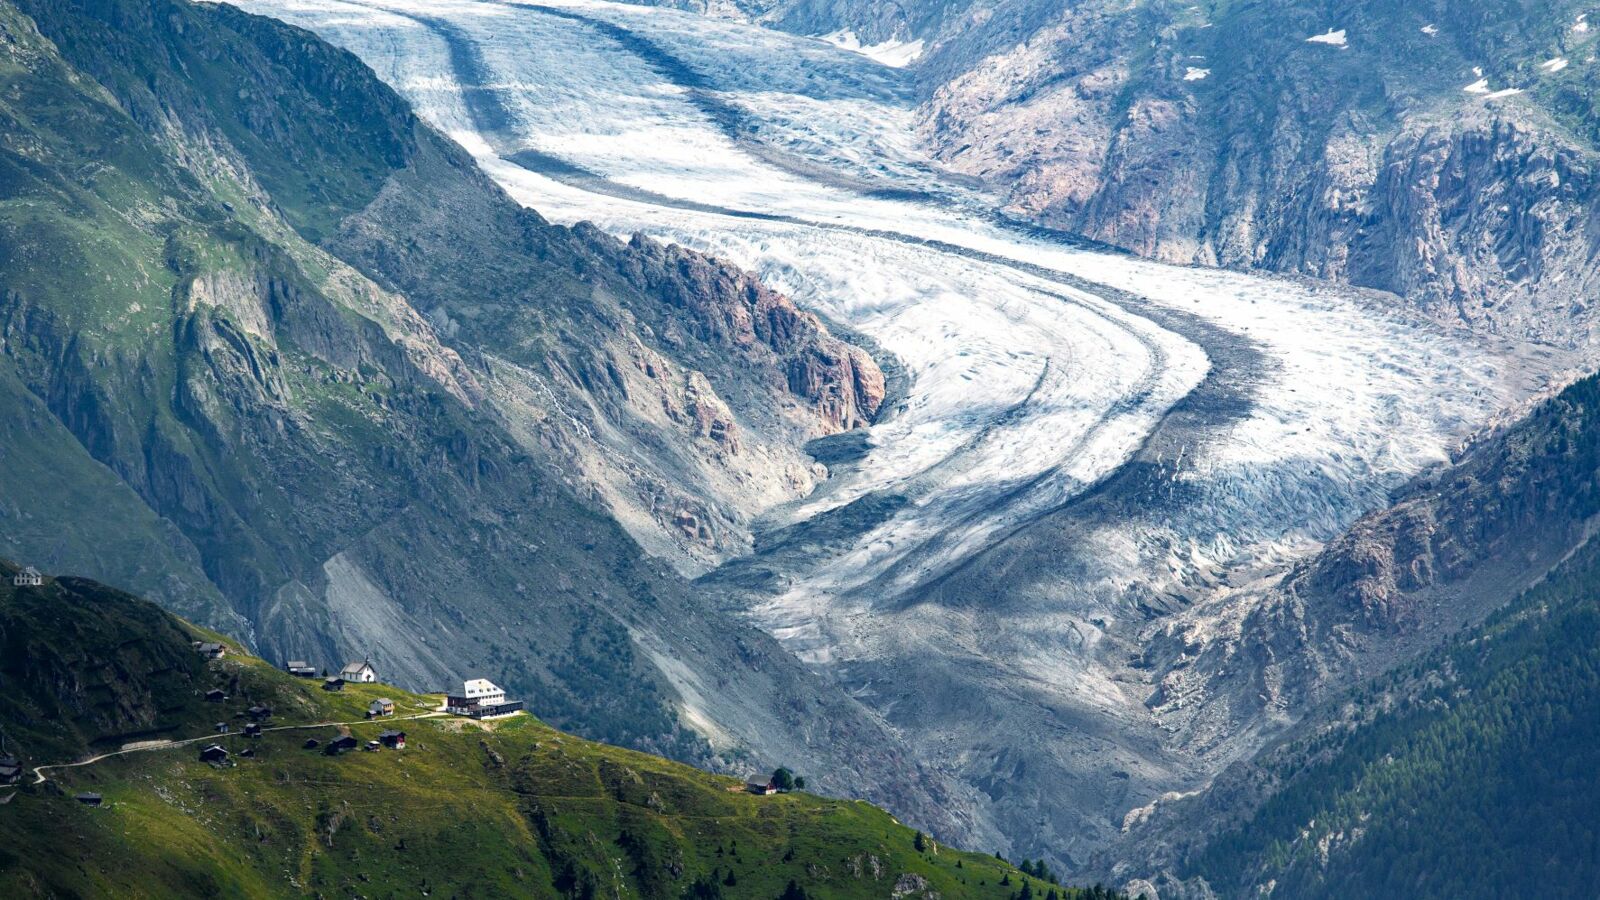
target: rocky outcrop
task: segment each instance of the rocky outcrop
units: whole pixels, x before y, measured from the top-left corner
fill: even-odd
[[[444,346],[480,364],[488,406],[526,451],[546,459],[572,489],[605,507],[652,554],[669,559],[684,573],[696,574],[749,546],[749,522],[764,509],[809,493],[824,472],[802,451],[806,441],[868,423],[882,401],[882,374],[866,353],[833,337],[821,322],[745,274],[700,254],[637,237],[625,244],[587,224],[561,229],[511,201],[455,146],[426,140],[368,206],[345,218],[330,248],[426,314]],[[685,530],[677,520],[679,510],[694,516],[698,526]]]
[[[632,252],[620,262],[624,271],[642,288],[688,314],[689,327],[698,340],[751,355],[783,372],[788,390],[811,405],[817,420],[814,436],[824,436],[870,424],[885,398],[884,374],[865,351],[832,337],[815,315],[799,310],[789,299],[761,285],[753,276],[676,245],[662,245],[637,234],[627,247]]]

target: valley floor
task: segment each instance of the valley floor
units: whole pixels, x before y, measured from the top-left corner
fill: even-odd
[[[1142,638],[1175,619],[1202,631],[1234,628],[1242,598],[1448,454],[1461,439],[1562,379],[1574,361],[1554,351],[1451,331],[1399,309],[1395,299],[1298,281],[1153,264],[996,217],[982,189],[943,175],[916,150],[910,85],[905,73],[828,43],[675,12],[582,0],[242,0],[239,6],[304,26],[358,54],[520,201],[558,222],[591,221],[619,235],[641,232],[733,260],[811,309],[869,338],[905,372],[906,392],[868,433],[867,448],[809,497],[764,512],[754,553],[703,575],[702,582],[896,729],[910,752],[951,774],[966,793],[952,799],[971,841],[1072,863],[1114,834],[1124,814],[1165,791],[1195,787],[1285,709],[1237,731],[1191,714],[1206,696],[1152,698],[1155,675],[1137,665]],[[743,737],[739,711],[718,707],[702,685],[683,684],[687,717],[720,741]]]

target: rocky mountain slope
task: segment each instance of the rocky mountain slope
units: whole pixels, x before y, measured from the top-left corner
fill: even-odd
[[[872,359],[746,276],[695,253],[551,225],[507,199],[458,148],[424,126],[359,61],[304,32],[226,7],[163,0],[0,3],[0,273],[0,383],[5,409],[0,448],[9,476],[0,487],[0,550],[46,569],[72,569],[144,592],[182,614],[241,637],[269,658],[312,658],[325,666],[370,653],[386,676],[411,687],[437,686],[487,664],[553,722],[599,737],[714,764],[751,749],[794,746],[823,789],[866,793],[881,783],[938,828],[937,782],[918,778],[881,729],[758,632],[701,605],[671,566],[643,554],[640,541],[690,570],[739,543],[741,522],[764,504],[805,492],[818,474],[802,443],[868,421],[882,398],[882,377]],[[680,723],[708,704],[729,712],[712,745]]]
[[[1443,320],[1580,347],[1594,342],[1593,210],[1595,38],[1582,3],[1458,5],[1367,0],[1355,3],[1082,3],[1065,6],[1022,0],[966,5],[927,37],[936,45],[918,66],[929,92],[921,134],[956,169],[997,182],[1019,213],[1160,259],[1297,273],[1394,292]]]
[[[914,67],[925,92],[920,137],[947,165],[1000,187],[1013,213],[1167,261],[1291,272],[1388,291],[1445,323],[1591,350],[1596,338],[1594,243],[1595,36],[1584,4],[1213,3],[1051,4],[1022,1],[923,5],[874,38],[924,39],[930,48]],[[1420,482],[1283,579],[1256,585],[1252,571],[1231,571],[1215,591],[1226,598],[1180,613],[1181,597],[1126,597],[1152,623],[1136,635],[1088,635],[1150,679],[1147,700],[1160,731],[1102,734],[1101,778],[1054,784],[1054,800],[1107,805],[1167,750],[1214,759],[1288,727],[1314,705],[1410,659],[1506,602],[1587,539],[1595,515],[1592,379],[1536,410],[1528,421],[1472,446],[1455,466]],[[1515,884],[1583,884],[1518,866],[1451,868],[1464,859],[1504,860],[1508,852],[1484,838],[1445,862],[1420,854],[1396,870],[1377,864],[1376,840],[1340,864],[1327,864],[1327,841],[1355,840],[1314,813],[1294,820],[1313,837],[1273,833],[1299,856],[1246,829],[1253,858],[1207,850],[1224,868],[1261,867],[1223,895],[1246,896],[1280,878],[1285,896],[1332,894],[1363,872],[1461,871],[1464,882],[1430,883],[1423,895],[1452,897],[1464,883],[1487,895]],[[935,594],[953,604],[1002,590],[1006,609],[1024,610],[1033,595],[1069,591],[1062,568],[1087,581],[1096,571],[1071,551],[1092,531],[1093,513],[1081,511],[962,572]],[[1242,816],[1231,790],[1256,803],[1256,787],[1232,780],[1203,794],[1201,811],[1141,834],[1142,807],[1128,818],[1133,830],[1099,859],[1103,865],[1178,845],[1200,855],[1203,835]],[[1130,500],[1157,510],[1170,501],[1131,477],[1106,485],[1092,509]],[[873,19],[875,4],[860,3],[804,31],[819,34]],[[972,762],[999,788],[1017,763],[1002,755]],[[1142,765],[1109,762],[1132,748]],[[1028,734],[1029,724],[1007,723],[1008,734]]]
[[[1600,505],[1600,377],[1592,375],[1538,406],[1529,416],[1475,442],[1455,463],[1411,484],[1388,509],[1368,515],[1265,591],[1249,591],[1187,613],[1148,632],[1140,664],[1159,674],[1157,689],[1146,702],[1176,732],[1204,747],[1251,721],[1268,731],[1354,684],[1387,671],[1503,606],[1590,539]]]
[[[1433,873],[1423,896],[1489,895],[1514,883],[1583,884],[1587,869],[1538,872],[1534,854],[1509,854],[1489,832],[1511,821],[1529,837],[1561,817],[1536,814],[1538,791],[1594,791],[1581,781],[1556,789],[1548,772],[1532,772],[1527,794],[1513,790],[1510,772],[1530,758],[1570,758],[1571,729],[1593,718],[1586,647],[1592,647],[1596,517],[1599,513],[1600,377],[1589,377],[1467,450],[1455,464],[1411,486],[1390,509],[1370,515],[1263,595],[1244,602],[1233,627],[1218,627],[1219,610],[1197,611],[1187,622],[1151,636],[1144,663],[1165,675],[1149,703],[1177,731],[1200,742],[1247,722],[1277,719],[1279,732],[1262,752],[1238,763],[1191,797],[1172,795],[1127,817],[1121,838],[1094,864],[1123,876],[1229,874],[1216,885],[1222,896],[1254,895],[1254,887],[1281,878],[1292,896],[1313,896],[1399,865],[1412,874]],[[1418,817],[1456,820],[1443,804],[1473,802],[1432,781],[1450,778],[1500,811],[1482,811],[1487,829],[1427,847],[1376,837]],[[1424,760],[1444,739],[1448,756],[1388,787],[1367,783],[1367,800],[1350,794],[1362,779],[1385,779],[1380,763],[1389,758]],[[1487,729],[1482,740],[1454,743],[1462,728]],[[1396,847],[1394,860],[1378,844]]]
[[[1088,897],[1090,892],[1057,888],[993,857],[942,847],[866,804],[807,795],[749,796],[738,781],[564,734],[526,715],[483,723],[430,713],[441,700],[379,683],[329,693],[238,651],[211,663],[190,649],[190,639],[216,637],[190,628],[144,601],[84,579],[48,579],[42,587],[12,588],[13,565],[0,564],[0,641],[7,651],[25,649],[39,665],[6,672],[9,689],[0,701],[0,725],[31,774],[24,785],[0,788],[0,892],[9,897],[405,895],[587,897],[1012,897],[1026,883],[1031,896]],[[325,743],[345,734],[365,743],[387,728],[405,731],[405,748],[328,756]],[[48,769],[38,784],[30,769],[106,752],[135,739],[148,748],[77,767]],[[272,708],[261,737],[241,736],[247,706]],[[396,702],[395,718],[365,721],[367,705],[381,695]],[[215,741],[229,749],[231,760],[219,765],[198,761],[199,750]],[[100,794],[103,804],[92,808],[73,801],[78,793]],[[210,723],[232,721],[234,733],[218,736]],[[228,694],[221,704],[201,696],[213,687]]]
[[[1587,897],[1600,890],[1591,808],[1600,795],[1595,756],[1600,691],[1597,547],[1591,540],[1542,582],[1490,619],[1419,662],[1358,690],[1354,696],[1312,718],[1314,724],[1249,764],[1227,772],[1205,796],[1179,802],[1140,830],[1146,843],[1161,834],[1184,854],[1174,862],[1188,884],[1163,895],[1327,897],[1377,894],[1400,883],[1419,897],[1491,897],[1530,892],[1555,897]],[[1210,814],[1200,821],[1190,815],[1189,804]]]

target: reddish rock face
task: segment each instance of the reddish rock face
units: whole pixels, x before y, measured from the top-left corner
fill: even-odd
[[[882,371],[866,353],[858,348],[830,339],[813,343],[788,358],[786,369],[788,387],[791,392],[814,402],[818,413],[830,433],[847,430],[869,424],[882,404],[885,394],[885,380]]]
[[[621,265],[627,275],[689,316],[680,323],[702,341],[735,349],[747,361],[779,369],[789,392],[809,403],[818,419],[818,434],[830,434],[870,424],[885,398],[885,377],[867,352],[834,337],[816,316],[801,310],[788,298],[761,285],[754,277],[696,252],[635,236]]]

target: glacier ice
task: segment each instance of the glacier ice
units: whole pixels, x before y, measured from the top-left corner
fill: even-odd
[[[1129,728],[1155,729],[1143,693],[1097,645],[1129,612],[1117,597],[1177,593],[1196,603],[1286,568],[1425,468],[1441,463],[1464,437],[1560,377],[1562,358],[1441,326],[1400,308],[1396,299],[1298,280],[1146,262],[1003,219],[982,187],[947,177],[917,149],[913,95],[905,75],[845,47],[667,9],[585,0],[236,0],[242,7],[300,24],[355,52],[413,103],[422,117],[463,145],[512,196],[557,222],[591,221],[619,236],[639,232],[728,258],[813,309],[870,337],[906,370],[907,393],[870,433],[870,451],[810,497],[766,511],[765,528],[800,528],[864,498],[895,496],[897,507],[849,539],[783,557],[781,586],[750,599],[750,617],[819,670],[836,675],[889,719],[927,730],[917,749],[959,770],[993,735],[950,730],[884,699],[853,672],[924,672],[957,659],[991,685],[1027,685],[995,696],[1031,717],[1046,696]],[[1189,500],[1153,520],[1096,522],[1071,576],[1026,606],[934,610],[918,604],[928,586],[1092,491],[1144,452]],[[1241,404],[1227,416],[1153,436],[1207,384],[1228,381]],[[714,731],[716,710],[695,707],[695,720]],[[1342,46],[1343,31],[1309,39]]]

